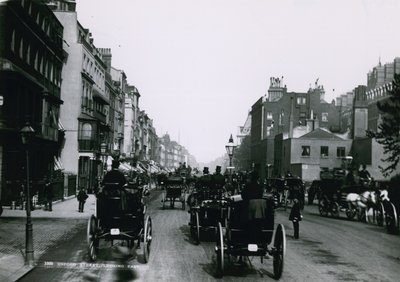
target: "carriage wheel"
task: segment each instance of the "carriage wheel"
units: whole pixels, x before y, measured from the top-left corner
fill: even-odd
[[[318,206],[320,215],[325,217],[328,216],[328,212],[327,209],[326,204],[323,200],[319,202]]]
[[[379,203],[379,205],[376,211],[376,218],[378,226],[383,226],[385,217],[385,210],[383,204],[384,203]]]
[[[348,203],[348,206],[346,210],[346,215],[348,219],[353,219],[356,214],[356,213],[351,203]]]
[[[335,201],[332,205],[331,209],[331,213],[333,217],[338,218],[339,218],[340,214],[340,208],[338,203],[336,202]]]
[[[148,215],[144,226],[143,243],[143,259],[145,263],[147,263],[149,259],[151,245],[152,237],[152,224],[151,219]]]
[[[396,209],[393,203],[389,202],[388,208],[386,212],[386,222],[387,232],[391,234],[394,234],[398,232],[398,221]]]
[[[87,235],[88,251],[91,261],[95,261],[97,257],[99,239],[97,237],[98,228],[97,223],[97,219],[93,214],[88,221],[87,230]]]
[[[216,243],[217,263],[217,271],[216,276],[221,278],[223,277],[224,269],[224,243],[222,226],[220,222],[218,222],[218,226]]]
[[[284,226],[282,224],[278,224],[275,234],[274,239],[273,266],[274,278],[278,280],[281,276],[283,271],[284,264],[284,260],[286,249],[286,238]]]
[[[195,213],[195,218],[194,235],[195,243],[198,244],[200,243],[200,226],[199,217],[199,213],[197,210]]]

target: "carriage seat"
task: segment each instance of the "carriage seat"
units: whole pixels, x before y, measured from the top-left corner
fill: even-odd
[[[231,208],[229,213],[228,240],[238,243],[263,243],[271,241],[274,225],[274,204],[273,199],[268,199],[264,198],[262,199],[251,199],[246,201],[234,202],[231,204]]]
[[[124,215],[129,217],[137,215],[143,208],[143,204],[141,202],[141,198],[138,191],[135,193],[131,193],[122,187],[117,183],[106,183],[102,191],[99,195],[99,206],[98,210],[105,211],[101,214],[108,217],[120,217]]]

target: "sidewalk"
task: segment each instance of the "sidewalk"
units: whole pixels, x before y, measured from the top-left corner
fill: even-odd
[[[87,220],[91,214],[95,214],[95,205],[96,199],[94,195],[89,195],[83,213],[78,213],[78,202],[75,196],[66,200],[53,203],[53,211],[51,212],[41,209],[37,209],[31,212],[33,231],[34,258],[37,260],[52,246],[61,238],[67,238],[76,231],[77,228],[84,228],[87,224]],[[3,207],[4,211],[0,218],[0,281],[15,281],[34,267],[24,265],[25,252],[25,234],[26,214],[26,210],[11,210],[7,207]]]

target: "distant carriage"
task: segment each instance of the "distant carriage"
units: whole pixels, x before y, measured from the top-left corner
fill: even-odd
[[[304,208],[305,194],[305,185],[301,178],[297,177],[287,177],[285,178],[272,178],[267,180],[268,186],[267,190],[272,192],[275,198],[275,205],[278,207],[282,207],[286,210],[288,206],[295,198],[299,200],[300,205],[302,209]]]
[[[169,202],[171,208],[174,208],[175,204],[176,201],[181,203],[181,206],[182,210],[185,210],[185,200],[186,186],[184,180],[185,179],[180,176],[169,176],[166,180],[165,187],[162,198],[162,208],[165,209],[167,201],[168,202]]]

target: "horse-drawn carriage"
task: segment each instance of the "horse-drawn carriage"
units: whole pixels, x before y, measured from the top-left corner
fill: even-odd
[[[342,170],[338,170],[334,171],[326,171],[321,174],[321,179],[319,183],[319,194],[318,203],[319,211],[322,216],[327,216],[330,214],[334,217],[339,217],[341,211],[346,213],[347,218],[352,219],[357,215],[358,219],[361,221],[366,221],[368,217],[368,211],[371,206],[372,198],[373,194],[368,190],[370,189],[367,184],[356,182],[352,182],[346,181],[344,171]]]
[[[272,192],[275,198],[275,205],[278,207],[282,207],[286,210],[288,206],[295,198],[299,200],[300,206],[302,210],[304,208],[305,194],[305,187],[304,183],[300,178],[296,177],[288,177],[284,178],[272,178],[267,180],[268,184],[268,191]]]
[[[172,207],[173,209],[175,205],[175,201],[181,202],[181,206],[182,210],[185,210],[185,201],[186,185],[184,180],[185,179],[180,176],[170,176],[166,179],[165,188],[163,193],[162,204],[162,208],[165,209],[167,201],[168,203],[169,201],[171,209]]]
[[[215,251],[217,256],[217,275],[222,277],[226,268],[225,263],[225,256],[230,262],[232,258],[238,257],[243,258],[258,256],[262,262],[267,255],[273,257],[273,272],[275,280],[282,276],[286,246],[285,230],[283,225],[279,223],[274,232],[274,197],[271,195],[266,198],[260,199],[254,199],[246,201],[229,201],[226,223],[219,221],[218,226]],[[254,207],[259,210],[254,213]],[[226,230],[224,231],[224,224]]]
[[[88,222],[87,229],[87,239],[89,256],[92,261],[96,261],[98,252],[100,248],[100,240],[110,241],[112,246],[115,239],[125,241],[130,249],[135,245],[135,240],[138,248],[142,242],[143,256],[143,260],[146,264],[149,258],[152,235],[152,222],[150,216],[146,214],[146,206],[142,198],[148,194],[148,190],[144,190],[142,186],[137,187],[133,184],[129,184],[125,187],[120,187],[118,183],[105,183],[101,192],[97,195],[96,214],[91,216]]]
[[[391,199],[383,203],[385,218],[385,222],[387,230],[390,233],[395,234],[399,233],[400,223],[400,191],[398,185],[398,178],[397,180],[391,181],[388,191],[388,198]]]
[[[223,187],[219,189],[207,187],[197,187],[191,195],[190,199],[190,208],[189,212],[190,216],[190,220],[189,224],[190,226],[191,236],[197,244],[200,243],[201,233],[206,232],[211,230],[216,231],[218,226],[218,222],[224,222],[227,215],[227,205],[226,192]]]

